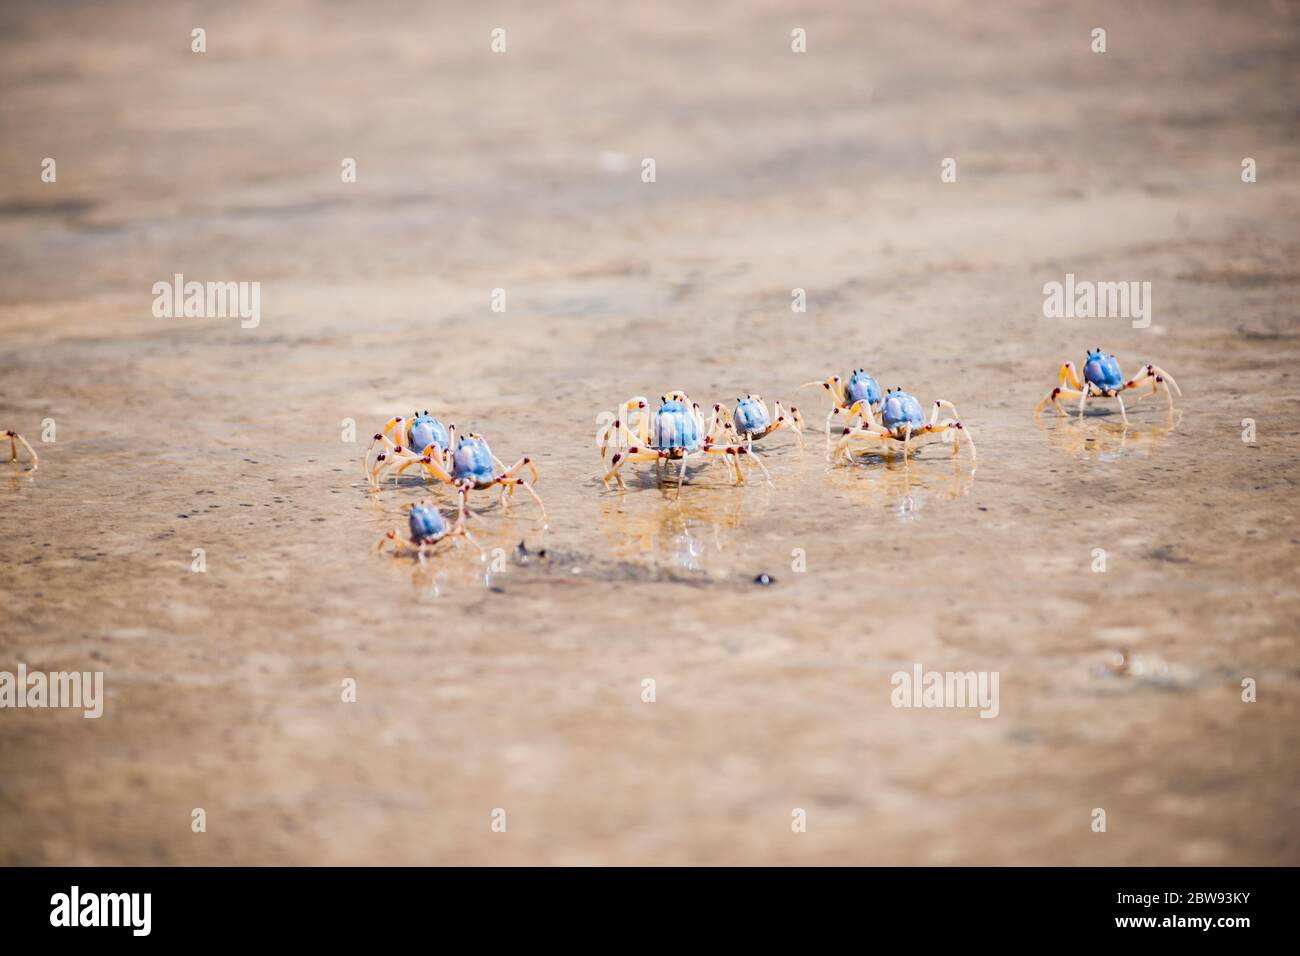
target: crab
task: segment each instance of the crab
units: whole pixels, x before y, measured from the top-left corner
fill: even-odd
[[[880,413],[883,398],[882,391],[877,381],[863,369],[855,369],[845,383],[837,374],[822,381],[815,381],[799,386],[799,390],[820,385],[830,393],[832,400],[832,408],[826,419],[826,433],[829,447],[832,435],[831,422],[839,414],[847,414],[846,425],[851,426],[855,418],[864,417],[863,411]]]
[[[18,461],[18,445],[21,444],[26,451],[32,462],[32,471],[36,470],[39,464],[39,457],[35,451],[22,435],[12,430],[7,430],[3,432],[3,437],[9,439],[11,447],[11,462]]]
[[[463,513],[459,515],[455,524],[449,525],[432,501],[424,499],[411,506],[408,519],[409,537],[403,537],[397,529],[387,533],[378,541],[377,550],[382,550],[385,544],[391,544],[394,555],[406,550],[414,551],[423,566],[426,552],[441,540],[454,537],[462,537],[478,547],[482,556],[482,549],[464,526]]]
[[[602,463],[606,461],[610,447],[622,450],[634,445],[648,445],[652,443],[649,401],[645,396],[634,396],[619,405],[612,416],[612,421],[598,432],[597,437]],[[670,390],[661,397],[660,402],[675,401],[686,407],[698,430],[702,432],[706,431],[700,405],[692,401],[682,390]],[[716,433],[723,423],[715,417],[705,435],[710,440],[716,440]]]
[[[865,420],[857,427],[845,426],[830,456],[832,461],[843,459],[851,462],[854,452],[893,451],[896,442],[901,444],[904,457],[922,442],[936,438],[951,438],[953,454],[958,453],[958,435],[964,436],[970,450],[972,463],[977,459],[973,438],[957,418],[957,410],[952,403],[941,399],[934,402],[929,422],[925,423],[921,404],[915,397],[899,388],[887,390],[881,402],[881,420],[878,424],[869,406],[862,404],[859,412]],[[941,409],[951,409],[953,417],[939,422]]]
[[[748,395],[743,398],[737,398],[734,411],[719,403],[713,406],[714,420],[746,441],[746,447],[751,450],[753,443],[779,430],[785,429],[793,432],[802,448],[804,422],[797,408],[792,406],[787,417],[779,401],[775,402],[771,414],[760,395]]]
[[[625,420],[618,417],[598,435],[603,463],[612,438],[626,449],[615,453],[603,478],[605,485],[613,478],[620,489],[626,488],[619,470],[628,462],[656,462],[658,481],[663,482],[663,466],[670,461],[681,461],[676,491],[679,498],[690,458],[710,455],[725,456],[733,469],[733,476],[737,485],[745,481],[740,462],[743,457],[756,463],[770,483],[770,476],[759,457],[746,446],[734,442],[718,442],[718,431],[729,431],[726,422],[717,413],[706,430],[698,404],[680,391],[672,391],[661,397],[661,404],[652,417],[647,410],[649,404],[641,397],[630,399],[619,408],[623,412],[639,411],[634,427],[629,427]]]
[[[1129,424],[1121,392],[1138,387],[1150,380],[1151,388],[1137,396],[1136,401],[1156,393],[1163,387],[1171,412],[1173,393],[1181,395],[1181,391],[1172,377],[1160,367],[1148,363],[1136,377],[1125,382],[1114,354],[1105,354],[1099,347],[1087,352],[1081,381],[1072,362],[1067,362],[1061,367],[1058,386],[1036,406],[1035,415],[1039,415],[1050,402],[1059,414],[1066,414],[1060,403],[1060,397],[1079,400],[1079,414],[1082,418],[1086,402],[1091,398],[1114,398],[1118,401],[1123,423]]]
[[[448,448],[439,451],[436,443],[430,443],[422,456],[403,461],[397,468],[397,477],[409,467],[421,467],[430,483],[435,480],[443,482],[456,488],[460,497],[461,514],[468,508],[468,496],[470,491],[501,487],[501,501],[508,504],[516,487],[523,487],[537,502],[543,521],[547,517],[542,500],[532,486],[539,480],[538,472],[530,457],[524,456],[509,469],[494,455],[485,439],[474,432],[458,437],[455,424],[448,427]],[[518,473],[526,468],[530,471],[532,480],[518,477]]]
[[[426,456],[435,457],[444,464],[447,451],[451,446],[454,425],[449,429],[427,411],[415,412],[410,419],[395,416],[385,424],[380,432],[374,434],[365,458],[366,474],[372,489],[379,489],[381,475],[390,467],[399,463],[416,463]],[[397,441],[392,437],[396,429]]]

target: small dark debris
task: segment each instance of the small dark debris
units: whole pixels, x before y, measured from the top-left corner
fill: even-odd
[[[532,556],[541,559],[545,559],[547,554],[546,549],[542,549],[533,551],[528,548],[525,541],[521,540],[514,550],[514,557],[517,564],[527,564]]]
[[[1172,563],[1189,563],[1189,559],[1176,555],[1171,545],[1165,545],[1148,552],[1147,556],[1152,559]]]
[[[760,573],[753,579],[753,583],[763,586],[769,586],[775,583],[775,579],[766,573]]]

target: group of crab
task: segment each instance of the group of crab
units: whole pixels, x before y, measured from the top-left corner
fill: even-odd
[[[782,429],[792,431],[802,445],[803,419],[793,406],[787,416],[778,400],[772,413],[759,395],[751,395],[737,399],[734,411],[721,403],[714,403],[710,420],[706,427],[701,407],[680,390],[672,390],[661,396],[658,409],[652,414],[646,397],[636,396],[622,403],[613,414],[613,420],[600,431],[597,439],[602,463],[608,463],[603,479],[606,487],[612,477],[620,488],[626,487],[619,470],[628,463],[655,462],[657,476],[661,482],[670,463],[679,462],[677,486],[678,495],[685,480],[688,463],[693,459],[707,460],[710,455],[725,460],[730,467],[734,481],[739,484],[745,480],[742,462],[755,464],[769,482],[770,477],[765,466],[752,447],[754,442]],[[611,459],[607,460],[611,447],[617,448]]]
[[[738,398],[733,409],[717,402],[707,424],[700,406],[678,389],[664,394],[653,414],[645,397],[638,395],[621,404],[597,437],[606,485],[613,479],[621,489],[626,487],[620,471],[625,464],[655,462],[661,485],[671,463],[679,463],[676,492],[679,496],[690,460],[726,460],[736,484],[745,482],[744,465],[752,462],[770,483],[770,475],[752,444],[780,430],[792,431],[802,447],[805,421],[793,405],[787,413],[777,401],[771,411],[758,394]],[[507,469],[480,434],[458,434],[455,424],[445,425],[427,412],[392,418],[374,435],[365,457],[365,470],[371,489],[378,490],[390,469],[394,481],[413,466],[432,484],[439,482],[457,489],[458,505],[456,521],[450,525],[431,499],[420,500],[410,508],[407,536],[392,530],[379,541],[380,548],[389,543],[397,550],[414,550],[422,561],[427,550],[443,538],[461,536],[474,541],[465,527],[470,492],[499,487],[503,506],[509,505],[516,488],[522,487],[532,496],[545,520],[545,508],[533,485],[539,478],[536,467],[527,455]],[[882,391],[876,380],[863,369],[855,369],[846,380],[836,375],[798,387],[823,386],[833,405],[826,418],[827,452],[831,462],[851,462],[856,454],[901,451],[905,457],[927,441],[948,439],[956,456],[959,436],[964,436],[974,463],[975,444],[950,401],[936,399],[927,422],[920,401],[899,387]],[[1060,368],[1058,384],[1036,407],[1036,416],[1049,404],[1064,415],[1061,399],[1077,400],[1080,417],[1090,399],[1115,398],[1125,425],[1129,424],[1122,393],[1138,389],[1137,400],[1163,392],[1172,411],[1174,394],[1182,395],[1174,379],[1160,367],[1148,363],[1136,377],[1125,381],[1115,355],[1096,348],[1086,354],[1081,375],[1070,361]],[[33,447],[15,430],[0,432],[10,442],[12,462],[22,446],[36,469],[39,459]],[[939,420],[945,408],[952,416]],[[833,425],[842,416],[838,433]]]
[[[712,405],[712,415],[706,427],[702,408],[679,389],[665,394],[653,414],[644,396],[631,397],[614,411],[612,421],[597,435],[601,461],[606,464],[604,484],[613,479],[620,489],[626,487],[619,470],[628,463],[655,462],[660,483],[670,462],[680,462],[676,485],[679,496],[690,459],[707,460],[708,455],[721,457],[730,464],[735,483],[745,481],[742,463],[753,462],[770,481],[766,467],[753,449],[753,443],[784,428],[793,432],[802,447],[804,420],[794,405],[787,414],[778,401],[770,412],[760,396],[752,394],[736,400],[734,410],[720,403]],[[917,398],[899,388],[882,392],[876,380],[863,369],[857,369],[845,380],[835,375],[799,387],[824,386],[833,404],[826,420],[828,457],[834,462],[851,461],[855,454],[901,451],[905,456],[930,439],[949,439],[957,453],[957,435],[965,435],[974,461],[974,443],[956,416],[956,408],[946,400],[935,401],[928,423]],[[838,434],[832,426],[838,415],[844,423]],[[953,417],[939,421],[942,410],[951,410]],[[609,458],[611,447],[618,450]]]
[[[676,495],[680,495],[690,460],[726,460],[736,484],[745,482],[744,464],[753,463],[770,483],[768,470],[753,449],[753,443],[784,429],[793,433],[802,447],[804,422],[797,408],[785,412],[778,401],[771,411],[758,394],[737,398],[734,409],[715,403],[707,425],[700,406],[681,390],[666,392],[653,414],[645,397],[636,396],[621,404],[597,437],[606,487],[612,478],[621,490],[626,487],[619,469],[628,463],[654,462],[661,485],[672,462],[679,463]],[[370,487],[377,491],[390,469],[394,482],[413,466],[432,484],[442,483],[457,489],[458,505],[456,522],[449,524],[432,500],[423,499],[410,507],[407,535],[392,530],[381,538],[378,548],[390,543],[395,551],[413,550],[422,562],[428,549],[445,538],[462,536],[476,544],[465,526],[470,492],[500,487],[502,506],[508,506],[516,488],[522,487],[534,498],[545,521],[545,508],[533,485],[538,479],[538,470],[527,455],[507,469],[480,434],[458,434],[455,424],[445,425],[427,412],[392,418],[374,435],[365,457],[365,470]],[[927,441],[948,439],[956,456],[959,436],[964,436],[974,463],[975,444],[950,401],[936,399],[927,422],[920,401],[900,388],[884,390],[864,369],[855,369],[846,380],[836,375],[798,387],[823,386],[833,404],[826,418],[827,452],[831,462],[852,462],[854,455],[901,451],[905,457]],[[1081,375],[1070,361],[1061,366],[1057,386],[1035,407],[1036,416],[1049,404],[1064,415],[1061,399],[1077,400],[1081,418],[1088,400],[1112,398],[1118,402],[1123,423],[1129,424],[1122,393],[1137,390],[1136,400],[1163,392],[1172,411],[1174,394],[1182,395],[1174,379],[1160,367],[1148,363],[1136,377],[1125,381],[1115,355],[1097,348],[1087,351]],[[36,469],[39,459],[33,447],[16,431],[5,430],[0,437],[10,441],[11,461],[17,461],[20,445]],[[952,416],[940,421],[945,408]],[[842,416],[838,433],[833,425]]]
[[[768,470],[753,449],[753,443],[784,428],[793,432],[802,447],[804,420],[793,405],[787,414],[778,401],[771,412],[758,394],[737,399],[734,409],[715,403],[707,426],[701,407],[679,389],[664,394],[654,413],[644,395],[623,402],[597,437],[606,488],[612,479],[620,489],[627,487],[619,470],[628,463],[654,462],[659,483],[664,481],[670,463],[679,462],[676,485],[679,496],[689,461],[721,458],[729,463],[735,484],[745,481],[742,463],[753,462],[770,482]],[[800,385],[800,389],[822,385],[832,401],[825,425],[828,459],[833,463],[852,462],[857,455],[901,452],[905,459],[919,447],[935,440],[951,442],[954,457],[959,451],[959,439],[964,436],[973,464],[976,459],[975,443],[950,401],[934,400],[928,420],[919,399],[899,387],[884,390],[865,369],[854,369],[846,380],[837,375]],[[1078,399],[1080,415],[1089,399],[1112,398],[1118,401],[1122,420],[1129,424],[1121,393],[1139,388],[1138,400],[1163,390],[1172,409],[1172,394],[1182,392],[1166,371],[1150,363],[1135,377],[1125,382],[1115,356],[1097,348],[1086,353],[1081,376],[1070,361],[1061,366],[1058,386],[1037,406],[1036,415],[1050,402],[1062,414],[1061,398]]]
[[[973,439],[958,417],[956,407],[945,399],[936,399],[927,423],[920,401],[900,387],[882,391],[877,381],[863,369],[856,369],[845,381],[835,374],[824,381],[806,383],[802,388],[820,385],[831,395],[832,407],[825,421],[829,456],[833,462],[851,462],[855,454],[901,451],[905,458],[917,448],[934,440],[951,441],[953,455],[958,454],[958,436],[964,436],[974,463],[976,455]],[[840,415],[845,416],[837,437],[833,425]],[[953,416],[940,421],[940,416],[946,408]]]
[[[395,483],[412,466],[431,484],[443,483],[456,489],[459,502],[455,523],[449,524],[432,500],[424,499],[411,506],[408,519],[408,536],[391,530],[379,540],[378,549],[389,543],[395,551],[413,550],[422,562],[428,549],[445,538],[462,536],[476,544],[465,526],[470,492],[497,487],[501,489],[500,503],[507,507],[516,488],[523,487],[536,502],[544,521],[546,516],[542,500],[533,487],[539,476],[531,457],[525,456],[509,468],[492,452],[486,440],[477,433],[459,434],[455,424],[445,425],[426,410],[405,418],[398,416],[391,419],[373,437],[365,457],[365,470],[371,490],[379,490],[384,475],[390,472]],[[532,480],[520,476],[526,469]]]

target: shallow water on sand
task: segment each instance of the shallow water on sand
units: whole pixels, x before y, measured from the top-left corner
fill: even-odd
[[[36,471],[0,470],[0,668],[104,669],[106,716],[46,711],[0,713],[0,863],[466,862],[1293,863],[1300,861],[1296,518],[1297,206],[1294,102],[1297,23],[1213,6],[1106,9],[1106,22],[1132,40],[1098,63],[1081,20],[1033,7],[1009,16],[935,3],[864,14],[845,4],[802,13],[819,50],[791,59],[787,14],[735,4],[615,15],[576,5],[512,13],[511,52],[496,63],[459,36],[488,35],[476,13],[401,13],[406,30],[333,4],[307,4],[308,18],[214,6],[206,20],[222,44],[197,65],[182,42],[192,16],[14,6],[0,40],[4,166],[26,170],[48,148],[60,158],[57,186],[14,174],[0,189],[0,423],[37,440],[48,417],[58,425]],[[360,464],[370,433],[392,415],[424,409],[486,436],[500,459],[535,458],[549,521],[521,494],[508,514],[483,492],[471,528],[488,554],[447,542],[424,565],[374,551],[413,500],[453,496],[411,480],[370,493]],[[753,392],[799,406],[810,424],[804,449],[784,433],[756,445],[773,477],[733,487],[723,466],[694,468],[679,497],[643,466],[624,492],[602,487],[595,433],[619,400],[677,388],[706,404]],[[950,399],[979,445],[978,468],[934,445],[915,460],[826,464],[823,392],[794,386],[859,367],[928,401]],[[1062,364],[1101,344],[1131,373],[1155,360],[1184,387],[1173,418],[1152,399],[1132,408],[1127,430],[1106,405],[1081,420],[1031,416]],[[1155,283],[1154,324],[1042,318],[1042,285],[1066,273]],[[152,318],[150,287],[174,275],[262,282],[262,323]],[[919,661],[928,669],[1000,673],[1000,714],[894,709],[890,676]],[[1235,170],[1247,148],[1272,172],[1247,188]],[[960,182],[941,185],[935,169],[956,151]],[[341,156],[359,157],[358,183],[337,182]],[[640,156],[658,159],[658,183],[639,182]],[[494,807],[509,812],[507,839],[488,828]],[[791,836],[794,807],[808,810],[808,833]],[[1259,703],[1241,703],[1242,678],[1258,681]],[[208,833],[190,832],[191,808],[207,810]],[[1093,808],[1107,809],[1109,833],[1090,831]],[[790,312],[794,287],[808,290],[808,313]],[[597,42],[569,43],[579,15]],[[507,289],[507,312],[489,311],[492,289]]]

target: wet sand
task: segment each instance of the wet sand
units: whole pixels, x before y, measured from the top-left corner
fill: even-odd
[[[103,670],[108,698],[101,720],[54,710],[0,711],[0,862],[7,864],[287,863],[1300,864],[1297,430],[1300,11],[1292,4],[1021,5],[1001,14],[960,4],[664,4],[627,11],[585,4],[429,10],[306,2],[270,13],[245,5],[6,5],[0,25],[0,422],[36,443],[41,468],[0,473],[0,669]],[[521,539],[550,557],[488,574],[473,550],[447,546],[425,568],[372,550],[424,489],[414,481],[369,494],[360,464],[368,435],[390,415],[425,409],[485,435],[504,461],[535,457],[550,522],[542,529],[526,496],[506,515],[484,494],[475,534],[508,556]],[[800,405],[813,426],[804,451],[783,434],[759,444],[775,481],[731,487],[721,466],[697,470],[678,501],[643,472],[623,494],[602,489],[594,441],[599,415],[626,397],[679,388],[706,403],[752,392]],[[979,444],[978,470],[933,448],[912,463],[825,464],[822,395],[795,385],[858,366],[920,398],[952,400]],[[1131,373],[1155,361],[1184,389],[1172,423],[1158,402],[1078,421],[1031,416],[1062,362],[1102,345]],[[1044,319],[1042,286],[1067,274],[1153,283],[1153,323],[1144,331],[1121,319]],[[893,708],[890,675],[920,662],[928,670],[999,672],[1000,714]],[[153,318],[151,285],[173,277],[261,282],[261,320]],[[494,26],[508,28],[508,53],[489,52]],[[1104,667],[1122,647],[1134,665],[1121,675]],[[1089,32],[1106,27],[1109,52],[1091,53]],[[808,53],[790,53],[792,28],[808,30]],[[208,53],[189,52],[193,27],[207,29]],[[957,158],[958,182],[940,182],[940,160]],[[1258,161],[1258,183],[1240,182],[1244,156]],[[340,182],[342,158],[357,159],[358,182]],[[39,181],[44,156],[57,159],[57,183]],[[791,313],[791,289],[807,290],[807,313]],[[792,809],[807,810],[807,833],[791,833]],[[1258,682],[1258,702],[1241,702],[1242,678]],[[645,156],[656,158],[657,183],[640,182]]]

